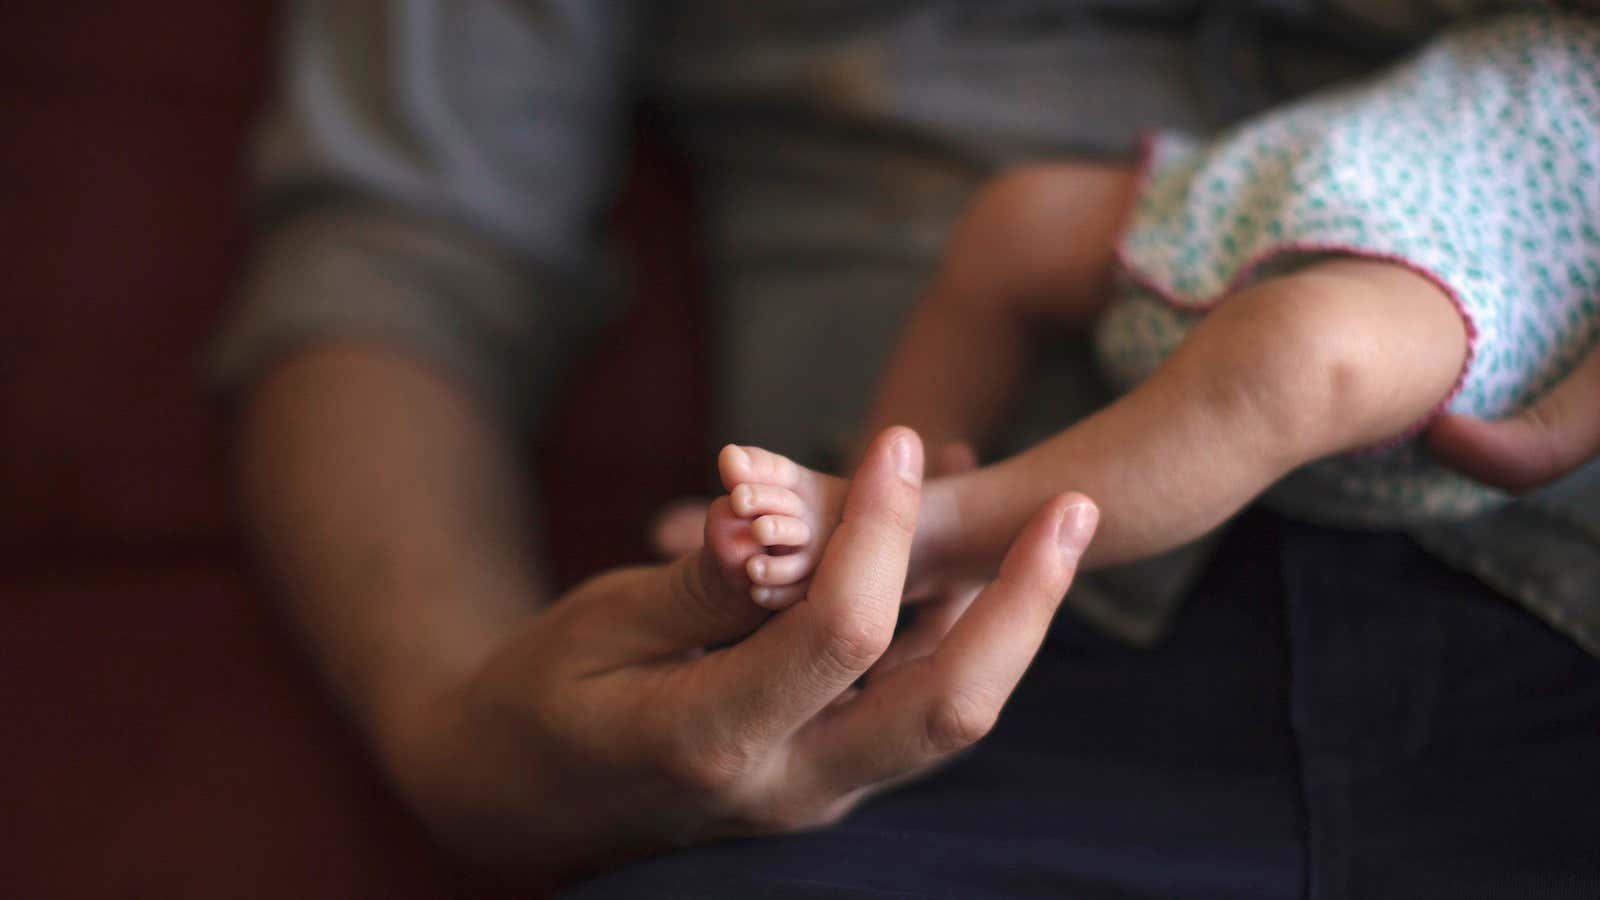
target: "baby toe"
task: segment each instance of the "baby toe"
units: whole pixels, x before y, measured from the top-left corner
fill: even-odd
[[[780,555],[758,554],[750,558],[746,565],[746,574],[752,584],[773,587],[783,586],[795,584],[810,575],[814,557],[808,550],[795,553]]]
[[[791,488],[799,486],[801,468],[785,456],[754,446],[742,446],[730,444],[724,447],[718,457],[718,468],[725,487],[730,490],[739,483],[756,482]]]
[[[796,584],[776,587],[766,586],[753,586],[750,590],[751,600],[761,607],[775,611],[785,609],[804,597],[810,582],[802,582]]]
[[[785,516],[799,518],[805,515],[807,508],[802,498],[794,491],[788,488],[758,483],[741,483],[732,488],[729,496],[732,509],[737,514],[746,518],[770,515]]]
[[[810,542],[812,534],[810,526],[801,518],[781,515],[762,515],[751,522],[751,531],[757,543],[769,547],[783,546],[788,547],[802,546]]]
[[[746,575],[747,563],[762,550],[753,537],[746,518],[734,513],[726,497],[722,497],[712,504],[705,518],[704,537],[705,546],[715,557],[726,581],[734,586],[741,586],[749,582]]]

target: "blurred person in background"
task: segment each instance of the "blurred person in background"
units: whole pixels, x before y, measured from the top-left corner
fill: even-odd
[[[649,101],[695,171],[710,292],[718,433],[818,463],[857,428],[890,342],[973,189],[994,173],[1045,156],[1123,164],[1150,127],[1206,133],[1303,92],[1375,69],[1479,4],[1343,2],[717,2],[373,2],[297,3],[289,15],[281,90],[258,140],[261,236],[239,307],[213,350],[215,376],[241,398],[241,471],[252,519],[298,626],[400,791],[445,840],[504,866],[565,873],[611,869],[576,889],[581,896],[907,894],[1125,896],[1592,896],[1600,870],[1587,842],[1600,820],[1600,471],[1580,465],[1596,450],[1598,355],[1521,419],[1495,424],[1448,418],[1432,435],[1439,454],[1475,476],[1523,489],[1574,474],[1484,517],[1405,531],[1340,531],[1252,508],[1206,545],[1081,580],[1066,600],[1073,613],[1045,629],[1095,523],[1092,503],[1070,494],[1052,500],[1020,536],[1000,577],[972,607],[931,602],[897,638],[894,626],[923,451],[903,430],[882,434],[862,462],[859,526],[834,542],[806,604],[769,621],[718,591],[702,557],[606,574],[555,599],[542,582],[521,460],[564,368],[611,315],[600,225],[617,183],[636,103]],[[1083,346],[1049,333],[1029,394],[1012,411],[1007,450],[1052,432],[1104,400]],[[919,681],[869,667],[932,649]]]

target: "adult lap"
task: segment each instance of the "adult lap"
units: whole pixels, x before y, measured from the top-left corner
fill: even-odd
[[[715,845],[649,861],[595,879],[572,892],[578,898],[629,896],[1299,897],[1309,882],[1333,897],[1498,896],[1525,888],[1553,897],[1590,897],[1600,884],[1600,865],[1581,843],[1599,827],[1600,665],[1536,620],[1467,577],[1449,571],[1402,536],[1328,530],[1254,511],[1232,529],[1165,641],[1148,651],[1128,648],[1063,615],[993,734],[966,757],[923,782],[871,802],[837,828],[811,834]]]

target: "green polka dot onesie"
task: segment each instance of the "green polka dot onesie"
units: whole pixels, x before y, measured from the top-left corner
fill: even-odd
[[[1095,336],[1100,360],[1114,382],[1126,389],[1150,373],[1209,308],[1251,281],[1333,254],[1393,260],[1435,280],[1455,301],[1471,337],[1468,360],[1445,409],[1495,419],[1522,409],[1573,367],[1600,336],[1600,22],[1579,16],[1538,13],[1501,18],[1447,32],[1409,61],[1365,83],[1275,110],[1204,145],[1162,134],[1148,146],[1145,179],[1120,250],[1124,287],[1102,317]],[[1335,523],[1388,527],[1478,512],[1506,499],[1432,463],[1414,436],[1389,447],[1326,460],[1303,468],[1267,495],[1288,512]]]

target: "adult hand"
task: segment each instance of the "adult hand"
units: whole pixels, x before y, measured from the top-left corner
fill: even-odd
[[[1600,454],[1600,346],[1567,378],[1516,417],[1490,422],[1452,414],[1442,415],[1429,430],[1429,448],[1442,463],[1486,484],[1517,492],[1530,490],[1559,478]]]
[[[984,736],[1035,654],[1096,525],[1097,509],[1082,495],[1059,495],[1041,509],[1017,539],[998,574],[930,653],[853,688],[891,643],[920,499],[921,443],[906,429],[890,429],[872,443],[852,484],[841,524],[828,545],[805,600],[770,618],[715,570],[714,554],[698,553],[668,565],[613,571],[580,586],[508,639],[464,689],[441,704],[417,732],[414,751],[390,762],[415,801],[448,838],[479,854],[552,868],[587,867],[662,848],[736,835],[782,832],[832,823],[874,791],[932,767]]]

